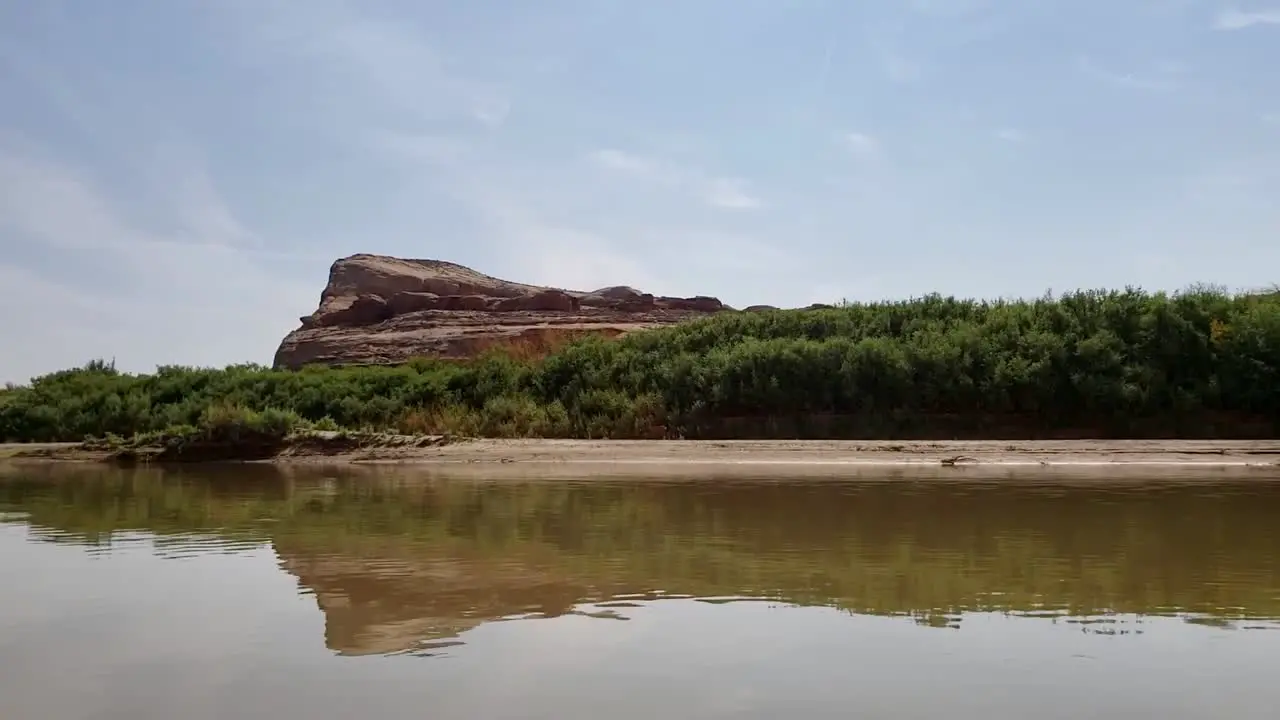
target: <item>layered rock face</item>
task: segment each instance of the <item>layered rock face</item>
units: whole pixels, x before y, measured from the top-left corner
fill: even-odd
[[[713,297],[660,297],[622,285],[586,292],[522,284],[498,279],[453,263],[359,254],[334,262],[317,311],[301,319],[302,326],[285,337],[275,355],[274,366],[293,369],[310,364],[397,364],[419,357],[465,358],[496,345],[522,343],[545,346],[582,334],[618,335],[635,330],[670,324],[731,309]]]

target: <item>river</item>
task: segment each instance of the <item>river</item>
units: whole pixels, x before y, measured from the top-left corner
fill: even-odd
[[[125,470],[66,465],[0,471],[0,715],[7,720],[282,718],[582,719],[591,718],[1272,718],[1280,701],[1275,662],[1280,658],[1280,474],[1061,478],[1045,473],[986,478],[897,475],[797,478],[448,479],[417,470],[262,467]]]

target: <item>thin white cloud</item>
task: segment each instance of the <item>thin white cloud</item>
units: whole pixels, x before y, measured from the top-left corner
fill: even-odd
[[[883,49],[878,54],[878,59],[885,74],[892,82],[905,84],[919,81],[924,75],[924,64],[895,50]]]
[[[471,100],[472,114],[479,122],[488,127],[493,128],[501,126],[505,121],[511,110],[510,100],[500,97],[477,96]]]
[[[1177,88],[1182,68],[1176,64],[1168,63],[1157,64],[1144,73],[1128,72],[1119,72],[1104,66],[1088,56],[1079,56],[1076,60],[1077,69],[1089,76],[1116,87],[1147,91],[1167,91]]]
[[[756,274],[766,280],[782,272],[801,270],[795,253],[750,234],[723,232],[705,229],[657,226],[643,229],[628,239],[645,246],[655,246],[675,241],[682,249],[682,259],[694,268],[692,274],[697,275],[702,267],[718,267],[732,272],[734,280],[744,280]],[[708,288],[694,288],[704,292]]]
[[[903,37],[905,32],[904,24],[900,22],[879,22],[871,24],[864,29],[861,45],[869,55],[869,59],[873,65],[877,67],[890,82],[901,84],[915,83],[923,78],[925,67],[923,54],[927,50],[919,44]],[[924,15],[924,11],[915,14]]]
[[[697,168],[688,167],[616,149],[598,149],[588,154],[588,159],[598,166],[615,172],[676,188],[700,199],[705,203],[714,207],[731,210],[746,210],[760,207],[762,203],[749,189],[749,183],[744,179],[735,177],[711,175]]]
[[[166,363],[270,362],[276,343],[314,302],[314,282],[302,283],[262,268],[258,252],[226,244],[226,228],[243,228],[220,198],[214,197],[214,214],[194,210],[186,198],[213,191],[211,186],[159,198],[169,216],[191,219],[177,236],[134,223],[104,190],[105,184],[83,168],[56,161],[32,144],[15,142],[0,143],[0,228],[25,252],[0,260],[0,305],[28,310],[2,314],[0,334],[22,350],[0,357],[0,380],[23,382],[29,377],[101,357],[116,357],[121,369],[145,371]],[[192,186],[189,178],[173,177],[174,187]],[[263,308],[279,308],[281,312],[263,313]],[[33,265],[22,258],[39,258]]]
[[[1021,143],[1026,141],[1026,134],[1015,128],[1009,127],[999,128],[994,134],[1000,140],[1011,143]]]
[[[130,336],[115,322],[119,318],[143,317],[131,311],[136,310],[41,276],[28,269],[0,261],[0,300],[11,310],[0,315],[0,334],[7,338],[5,353],[0,358],[0,383],[25,383],[33,377],[64,368],[78,366],[95,358],[111,359],[122,339]],[[39,303],[39,311],[30,310],[32,301]]]
[[[0,143],[0,207],[0,228],[24,235],[28,240],[63,250],[119,250],[118,239],[131,236],[129,231],[121,225],[99,196],[86,187],[85,180],[70,168],[57,167],[34,156],[30,149],[12,141]],[[126,247],[151,244],[151,239],[132,237]]]
[[[880,148],[880,144],[877,139],[867,134],[860,132],[849,132],[839,137],[840,144],[848,151],[856,155],[868,155],[877,152]]]
[[[1226,167],[1207,170],[1200,174],[1181,178],[1178,202],[1183,207],[1196,208],[1217,213],[1247,215],[1272,212],[1277,186],[1274,176],[1270,178],[1247,167]]]
[[[487,272],[521,281],[571,289],[588,290],[611,285],[629,285],[641,287],[650,292],[663,293],[666,289],[644,263],[597,232],[550,218],[539,206],[487,179],[482,172],[464,170],[454,176],[456,197],[469,207],[485,226],[491,241],[503,247],[504,264],[482,269]]]
[[[263,240],[245,227],[229,206],[216,186],[202,152],[191,144],[162,146],[155,154],[153,174],[155,185],[166,197],[177,225],[183,236],[199,242],[236,247],[263,247]]]
[[[543,166],[512,172],[506,164],[491,165],[479,158],[449,167],[449,190],[481,225],[485,244],[497,251],[481,269],[492,274],[528,282],[584,289],[624,283],[657,294],[714,294],[731,303],[751,304],[766,294],[757,288],[768,287],[778,272],[799,272],[795,255],[770,242],[771,233],[761,231],[754,217],[750,225],[734,225],[737,213],[704,212],[687,200],[739,208],[758,202],[729,179],[703,186],[670,185],[666,174],[671,164],[613,149],[587,156],[600,169],[665,190],[679,190],[670,202],[646,194],[618,193],[604,185],[595,173],[583,174],[581,166]],[[657,259],[678,252],[684,260],[676,267]],[[709,198],[689,192],[697,188],[709,194]],[[530,177],[546,180],[531,188]],[[735,271],[726,278],[725,268]]]
[[[993,0],[910,0],[908,4],[911,10],[921,15],[936,18],[960,18],[987,11],[993,8]]]
[[[303,5],[285,0],[225,0],[210,6],[229,19],[251,55],[271,58],[281,53],[312,63],[322,63],[326,72],[315,75],[323,80],[372,93],[424,121],[466,117],[486,128],[502,126],[512,110],[511,98],[502,88],[456,71],[412,24],[386,19],[356,10],[356,5],[334,0],[316,0]],[[362,83],[342,82],[355,74]]]
[[[407,133],[387,131],[372,131],[367,134],[367,146],[376,152],[383,153],[395,158],[414,162],[443,163],[454,161],[466,155],[471,148],[466,140],[452,136],[429,133]]]
[[[590,159],[601,166],[614,170],[631,174],[661,179],[677,179],[673,175],[665,170],[657,163],[647,158],[630,153],[615,149],[600,149],[589,153]]]
[[[5,190],[0,196],[0,225],[49,246],[63,250],[99,250],[113,252],[147,252],[172,245],[221,247],[260,246],[258,238],[244,227],[227,206],[203,170],[164,173],[155,184],[169,191],[159,199],[169,217],[176,219],[179,230],[174,233],[143,232],[125,225],[110,200],[97,189],[97,182],[86,169],[54,161],[29,144],[11,136],[0,135],[0,186]]]
[[[1263,25],[1280,25],[1280,8],[1262,10],[1244,11],[1237,9],[1225,9],[1214,18],[1213,28],[1222,31],[1235,31]]]
[[[669,272],[655,273],[631,238],[646,226],[645,219],[656,214],[662,218],[666,237],[689,236],[680,226],[704,216],[688,207],[688,199],[699,205],[737,213],[763,206],[748,180],[687,164],[606,147],[587,156],[593,167],[673,191],[674,204],[641,208],[630,198],[600,192],[598,172],[586,171],[568,155],[562,165],[541,156],[536,161],[461,130],[455,120],[466,115],[487,127],[502,123],[512,104],[499,85],[477,81],[464,73],[467,57],[451,57],[446,64],[410,23],[373,22],[362,6],[349,5],[336,10],[325,0],[321,0],[321,19],[306,17],[314,11],[279,2],[273,4],[268,34],[253,24],[254,4],[242,1],[239,31],[259,54],[278,52],[314,60],[288,69],[290,83],[331,85],[338,96],[364,98],[367,102],[345,108],[343,119],[359,136],[364,147],[379,156],[419,170],[416,181],[444,191],[442,201],[467,222],[481,227],[478,256],[491,255],[497,262],[482,269],[523,281],[575,287],[628,283],[653,292],[694,292],[700,288],[663,288],[659,283]],[[402,107],[418,96],[426,99],[419,113],[395,123],[396,132],[388,131],[387,106]],[[468,261],[453,250],[447,259]],[[411,121],[425,118],[420,132]]]
[[[913,84],[931,80],[941,65],[939,53],[953,51],[965,45],[990,42],[995,36],[1005,31],[1012,20],[1012,3],[996,12],[995,0],[909,0],[893,4],[899,7],[889,15],[871,20],[863,29],[861,46],[871,62],[889,82],[897,84]]]
[[[760,200],[747,191],[745,181],[735,178],[713,178],[706,183],[704,198],[706,202],[713,206],[727,209],[740,210],[752,209],[760,206]]]

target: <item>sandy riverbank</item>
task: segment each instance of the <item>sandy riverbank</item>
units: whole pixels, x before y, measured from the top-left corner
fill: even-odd
[[[395,442],[365,447],[327,447],[315,443],[289,448],[267,462],[288,463],[391,463],[442,466],[607,466],[613,471],[623,471],[628,467],[683,467],[691,469],[703,466],[820,469],[890,466],[962,467],[967,466],[1034,467],[1056,466],[1235,467],[1280,467],[1280,441],[913,441],[686,441],[476,440],[445,442]],[[45,444],[41,445],[0,445],[0,459],[12,462],[102,461],[110,459],[110,453],[86,450],[77,444]]]

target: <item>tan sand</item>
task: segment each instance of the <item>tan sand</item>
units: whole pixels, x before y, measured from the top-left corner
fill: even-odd
[[[1232,477],[1280,481],[1280,441],[649,441],[559,440],[471,440],[442,444],[417,445],[418,439],[402,438],[406,443],[338,452],[290,451],[269,462],[281,467],[344,473],[361,468],[424,476],[456,476],[483,479],[553,479],[614,477],[679,478],[849,478],[911,481],[932,479],[1077,482],[1153,481],[1199,482]],[[0,470],[30,463],[90,462],[108,460],[108,453],[79,451],[77,443],[35,445],[0,445]]]
[[[1014,469],[1053,468],[1101,469],[1144,468],[1151,470],[1185,468],[1192,470],[1270,468],[1280,471],[1280,440],[1274,441],[899,441],[790,441],[465,440],[446,444],[380,446],[335,453],[302,451],[286,453],[272,462],[295,464],[409,464],[456,470],[471,468],[490,473],[498,468],[541,473],[551,472],[651,474],[656,471],[796,473],[813,474],[892,468],[940,468],[950,470],[979,467]],[[75,444],[0,445],[0,459],[35,461],[101,460],[104,454],[79,452]],[[14,458],[36,448],[46,455],[41,458]]]
[[[1030,442],[989,441],[947,442],[791,441],[681,441],[481,440],[431,448],[413,449],[400,456],[369,457],[370,461],[428,463],[453,473],[465,466],[490,475],[498,464],[505,474],[651,474],[691,473],[793,475],[872,473],[894,468],[920,470],[1007,469],[1059,468],[1086,471],[1129,469],[1168,470],[1185,467],[1192,470],[1270,468],[1280,469],[1280,442],[1140,441],[1060,441]]]
[[[439,462],[570,463],[575,462],[717,464],[867,464],[888,465],[993,464],[1012,465],[1134,463],[1148,464],[1261,465],[1280,464],[1280,441],[865,441],[803,441],[789,440],[743,441],[476,440],[447,445],[412,449],[408,459]]]

